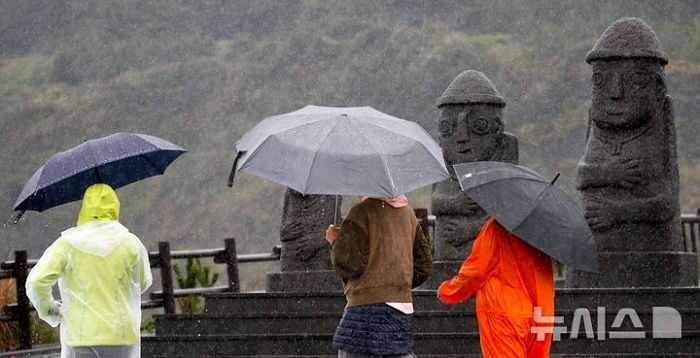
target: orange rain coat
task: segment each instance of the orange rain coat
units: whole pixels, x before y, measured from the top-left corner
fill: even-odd
[[[440,300],[448,304],[455,304],[467,300],[476,292],[476,310],[483,358],[536,357],[548,357],[552,338],[552,322],[554,314],[554,284],[551,258],[510,233],[491,217],[481,230],[474,243],[471,254],[463,263],[457,276],[442,283],[438,290]],[[536,318],[535,307],[541,307],[541,318]],[[550,323],[541,323],[548,318]],[[536,326],[544,329],[532,329]]]

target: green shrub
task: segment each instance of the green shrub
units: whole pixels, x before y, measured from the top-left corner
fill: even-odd
[[[207,265],[203,265],[199,258],[188,258],[186,264],[185,269],[182,273],[177,264],[173,264],[173,269],[180,289],[196,288],[198,283],[200,287],[212,287],[218,279],[219,275],[217,272],[211,273],[210,269]],[[178,298],[181,312],[185,314],[195,314],[203,312],[203,298],[193,295]]]

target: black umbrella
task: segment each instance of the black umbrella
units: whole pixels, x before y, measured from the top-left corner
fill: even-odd
[[[81,199],[86,189],[91,185],[97,183],[105,183],[115,189],[152,176],[163,174],[167,167],[186,150],[161,138],[143,134],[127,133],[117,133],[101,138],[87,141],[66,151],[55,154],[41,167],[34,173],[24,187],[12,209],[18,212],[15,218],[15,223],[26,210],[43,211],[47,209]]]
[[[597,272],[598,266],[597,254],[590,229],[579,206],[565,193],[553,185],[559,175],[550,181],[530,169],[509,163],[491,161],[458,164],[454,166],[462,190],[510,232],[545,253],[566,265],[580,270]]]

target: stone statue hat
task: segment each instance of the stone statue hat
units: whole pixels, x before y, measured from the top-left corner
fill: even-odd
[[[617,20],[608,27],[585,57],[587,63],[598,60],[603,60],[615,58],[620,58],[624,59],[633,58],[645,58],[657,60],[664,65],[668,63],[668,57],[664,52],[658,39],[653,29],[643,21],[637,18],[624,17]]]
[[[492,104],[501,107],[505,107],[505,101],[497,90],[493,83],[481,72],[473,70],[468,70],[461,73],[453,79],[441,97],[437,100],[437,107],[450,104]]]

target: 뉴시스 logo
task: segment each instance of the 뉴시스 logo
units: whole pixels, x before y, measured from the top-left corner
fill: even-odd
[[[534,319],[536,324],[543,324],[540,326],[536,325],[531,328],[531,333],[537,334],[537,340],[544,340],[547,334],[552,334],[552,341],[560,341],[564,335],[568,334],[570,339],[576,339],[583,335],[588,339],[604,340],[609,339],[642,339],[647,338],[647,333],[637,312],[631,308],[623,308],[618,310],[609,328],[606,324],[606,307],[597,307],[595,314],[596,326],[594,331],[593,320],[590,310],[586,308],[579,308],[574,311],[570,329],[565,325],[564,316],[542,316],[542,307],[534,307]],[[651,334],[653,339],[676,339],[682,337],[682,318],[679,312],[671,307],[652,307],[652,313]],[[620,330],[626,320],[630,320],[631,326],[636,330]]]

